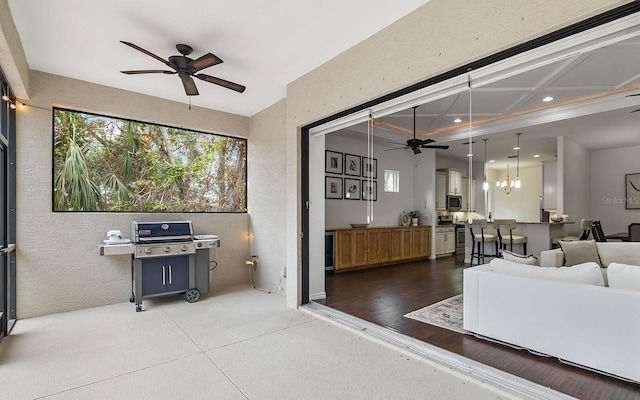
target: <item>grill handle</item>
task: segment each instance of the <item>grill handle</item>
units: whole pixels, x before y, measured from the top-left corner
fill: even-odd
[[[171,264],[168,265],[169,271],[169,285],[173,284],[172,283],[172,268]]]
[[[166,285],[165,276],[165,266],[162,266],[162,285]]]

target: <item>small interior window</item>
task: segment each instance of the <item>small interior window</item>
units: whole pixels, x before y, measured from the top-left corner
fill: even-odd
[[[399,192],[399,171],[391,170],[386,170],[385,168],[384,175],[384,192]]]

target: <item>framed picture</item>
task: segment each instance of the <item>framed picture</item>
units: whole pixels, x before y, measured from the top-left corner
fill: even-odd
[[[377,159],[374,158],[362,157],[362,177],[368,178],[370,177],[374,179],[377,179]]]
[[[344,159],[344,164],[345,168],[344,173],[346,175],[357,176],[361,176],[361,157],[356,155],[346,154],[345,152]]]
[[[325,172],[328,173],[339,174],[343,174],[343,153],[326,150],[325,153]]]
[[[339,177],[325,176],[325,199],[343,199],[343,179]]]
[[[344,178],[344,198],[350,200],[360,200],[361,196],[361,181],[358,179]]]
[[[625,209],[640,209],[640,173],[636,173],[632,174],[625,174]]]
[[[370,200],[377,201],[377,181],[362,180],[362,200]]]

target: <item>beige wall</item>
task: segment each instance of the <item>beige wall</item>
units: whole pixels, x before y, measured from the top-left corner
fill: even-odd
[[[219,265],[211,274],[211,287],[249,281],[249,269],[244,263],[246,256],[247,214],[141,214],[119,213],[52,213],[52,105],[109,115],[243,137],[247,137],[249,132],[249,118],[195,107],[188,111],[187,105],[35,71],[31,71],[31,106],[19,109],[17,124],[17,310],[20,318],[127,301],[130,296],[130,261],[128,256],[98,257],[97,246],[105,237],[105,231],[118,228],[129,238],[131,220],[191,219],[196,233],[212,233],[220,235],[222,246],[219,252]]]
[[[547,0],[487,0],[470,2],[465,0],[432,0],[423,6],[390,26],[288,85],[287,95],[287,263],[289,271],[287,304],[294,307],[300,302],[299,272],[301,263],[300,248],[300,142],[299,128],[309,123],[446,71],[587,18],[628,2],[605,0],[569,0],[565,1]]]
[[[285,265],[285,230],[286,213],[285,205],[287,188],[284,173],[286,164],[285,143],[286,100],[283,100],[250,118],[250,136],[248,150],[248,208],[250,216],[252,236],[251,253],[259,257],[254,273],[255,286],[268,291],[276,291],[280,282],[283,286],[286,280],[280,281],[281,270]]]

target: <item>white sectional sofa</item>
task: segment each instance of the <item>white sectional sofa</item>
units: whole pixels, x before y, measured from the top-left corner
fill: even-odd
[[[640,242],[595,242],[595,243],[602,267],[606,267],[612,262],[635,265],[640,265]],[[542,251],[540,257],[540,265],[544,267],[559,267],[564,265],[564,252],[561,248],[557,249]],[[574,242],[569,243],[574,245]]]
[[[640,383],[640,290],[623,289],[605,286],[599,265],[591,262],[570,267],[550,268],[526,265],[494,258],[489,264],[464,269],[463,308],[464,329],[483,336],[501,341]],[[624,285],[629,282],[640,287],[640,267],[615,264],[611,265],[609,281]]]

